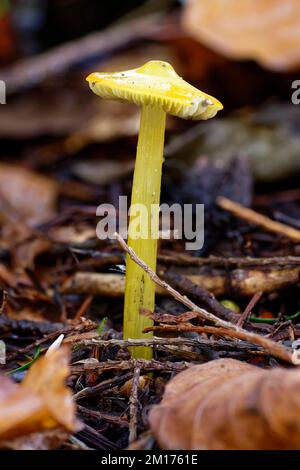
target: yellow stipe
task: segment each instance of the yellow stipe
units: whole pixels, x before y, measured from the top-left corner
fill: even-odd
[[[158,205],[160,201],[161,181],[165,124],[166,115],[160,107],[142,107],[141,121],[132,191],[131,207],[140,203],[143,207],[142,213],[130,216],[128,244],[143,261],[152,269],[156,270],[157,240],[151,237],[151,226],[153,234],[158,233],[159,225],[159,219],[158,214],[154,214],[151,221],[151,205]],[[140,309],[144,308],[153,311],[155,299],[155,285],[146,273],[134,262],[127,255],[126,264],[126,276],[124,318],[124,339],[152,337],[152,333],[142,334],[144,328],[153,324],[151,319],[140,315]],[[152,348],[134,347],[131,352],[135,358],[144,358],[148,359],[152,357]],[[144,230],[147,239],[135,238],[139,230]],[[135,223],[140,220],[140,227]]]

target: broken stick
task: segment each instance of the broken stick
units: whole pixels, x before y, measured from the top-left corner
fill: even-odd
[[[266,216],[262,215],[251,209],[243,207],[242,205],[224,197],[221,196],[217,198],[217,203],[221,208],[226,210],[230,212],[236,216],[248,222],[252,223],[261,227],[269,231],[289,238],[295,242],[300,242],[300,230],[298,230],[285,224],[275,221]]]
[[[191,274],[184,276],[196,285],[200,286],[218,297],[225,295],[244,297],[252,297],[256,292],[261,291],[264,293],[268,293],[280,290],[297,284],[299,280],[300,266],[283,269],[263,269],[259,270],[251,269],[237,269],[226,272],[217,271],[219,272],[210,271],[207,273]],[[77,294],[94,295],[112,297],[123,297],[125,288],[125,275],[103,273],[85,272],[80,271],[76,273],[67,280],[63,286],[63,292]],[[166,290],[157,285],[156,290],[157,295],[170,295]]]
[[[300,365],[300,356],[296,349],[294,353],[280,344],[255,333],[245,330],[232,323],[220,319],[214,315],[199,307],[191,301],[185,296],[183,296],[167,283],[159,278],[156,273],[137,256],[133,249],[129,247],[121,236],[117,233],[115,233],[116,238],[122,248],[126,251],[133,261],[137,263],[150,277],[156,284],[165,289],[178,301],[190,309],[198,313],[199,317],[209,321],[220,327],[218,328],[209,326],[197,327],[192,325],[188,325],[183,323],[179,325],[163,325],[145,328],[144,332],[162,330],[175,331],[192,331],[200,333],[204,332],[214,334],[220,336],[226,336],[247,341],[254,344],[261,346],[271,355],[291,364]]]

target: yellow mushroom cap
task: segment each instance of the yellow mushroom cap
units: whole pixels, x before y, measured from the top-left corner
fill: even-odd
[[[169,63],[161,61],[149,61],[139,68],[122,72],[112,73],[92,73],[87,77],[91,90],[96,94],[104,98],[120,100],[132,102],[140,106],[150,105],[151,106],[160,106],[166,113],[180,117],[184,119],[205,120],[214,117],[223,107],[221,103],[213,97],[197,89],[182,79],[175,71]]]

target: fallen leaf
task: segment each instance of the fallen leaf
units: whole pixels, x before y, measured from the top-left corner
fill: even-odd
[[[33,268],[35,259],[41,254],[45,253],[50,249],[51,245],[49,241],[41,238],[36,238],[29,241],[22,242],[11,247],[13,262],[14,266],[18,267],[27,268]]]
[[[86,224],[76,224],[78,225],[72,224],[74,225],[69,225],[65,226],[55,227],[49,231],[49,234],[52,240],[53,240],[57,243],[68,244],[81,244],[87,241],[96,237],[96,233],[95,228],[90,226]]]
[[[59,448],[69,437],[69,433],[61,429],[52,429],[41,432],[31,433],[30,435],[21,437],[6,441],[2,441],[0,444],[0,448],[8,450],[50,450]]]
[[[56,211],[56,203],[58,195],[58,186],[54,181],[37,173],[15,165],[0,163],[0,212],[4,213],[11,221],[12,213],[18,219],[25,223],[32,225],[44,223],[53,217]]]
[[[0,376],[0,447],[7,446],[7,442],[17,438],[29,436],[34,433],[57,429],[69,433],[73,432],[81,428],[75,417],[75,406],[72,400],[72,395],[65,384],[65,380],[69,372],[68,362],[69,356],[67,348],[61,348],[48,355],[43,357],[35,362],[30,368],[26,376],[21,385],[16,384],[6,376]]]
[[[130,397],[131,393],[132,393],[133,379],[131,379],[127,381],[120,387],[119,392],[122,396],[123,395]],[[148,385],[149,387],[150,379],[150,378],[146,376],[141,376],[139,377],[138,386],[139,390],[144,390]]]
[[[269,69],[283,71],[297,68],[300,64],[300,52],[299,48],[300,34],[299,22],[300,10],[299,0],[261,0],[257,2],[246,0],[187,0],[183,15],[183,27],[191,35],[207,46],[228,57],[236,59],[253,59]]]
[[[5,285],[11,288],[16,288],[17,282],[16,276],[2,263],[0,263],[0,281]]]
[[[270,449],[275,450],[300,449],[300,399],[298,391],[300,386],[300,373],[298,369],[285,369],[281,368],[263,369],[232,359],[222,359],[194,366],[180,373],[167,384],[162,402],[152,408],[149,417],[151,428],[160,446],[164,449],[177,449],[198,450],[202,449],[217,450],[257,450]]]

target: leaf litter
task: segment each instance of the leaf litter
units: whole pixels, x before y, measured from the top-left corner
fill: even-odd
[[[117,243],[98,240],[95,233],[97,207],[102,201],[116,205],[119,195],[130,194],[138,114],[123,106],[110,110],[93,105],[88,93],[84,104],[75,98],[82,95],[82,69],[70,84],[69,75],[41,83],[26,94],[14,97],[13,115],[1,120],[0,133],[4,139],[1,151],[0,228],[0,282],[4,297],[0,318],[0,338],[6,342],[6,364],[1,366],[0,442],[2,447],[13,449],[91,448],[104,449],[147,448],[299,448],[297,409],[297,369],[292,365],[293,345],[300,336],[300,325],[298,321],[300,256],[298,244],[282,234],[270,232],[223,210],[215,203],[220,195],[274,219],[289,216],[295,222],[300,215],[299,196],[291,175],[298,171],[297,150],[299,135],[296,112],[292,113],[289,105],[266,105],[263,98],[259,111],[244,111],[198,127],[171,120],[168,127],[163,202],[202,203],[206,205],[206,243],[201,251],[187,254],[180,240],[161,240],[158,255],[158,275],[182,296],[187,296],[194,305],[235,326],[243,313],[243,339],[220,330],[159,288],[154,312],[142,312],[155,318],[156,336],[151,340],[122,341],[124,275],[115,269],[124,263],[125,255]],[[203,48],[183,35],[172,20],[163,28],[151,27],[150,38],[143,59],[144,40],[135,46],[128,46],[129,53],[115,58],[133,68],[156,54],[178,64],[183,76],[198,76],[196,57],[201,53],[201,80],[208,91],[226,97],[229,110],[252,103],[254,88],[260,90],[269,75],[258,69],[248,77],[249,68],[226,60]],[[153,347],[154,356],[152,361],[131,359],[128,347],[144,345]],[[248,89],[248,94],[225,88],[229,75]],[[36,106],[51,91],[56,100],[47,113]],[[31,101],[31,121],[23,126],[15,124],[15,115],[23,116]],[[282,183],[282,148],[288,159],[286,175],[292,179]],[[63,334],[62,348],[45,355],[46,350]],[[269,341],[270,349],[252,341],[253,335]],[[157,40],[164,42],[164,52],[157,50]],[[265,180],[275,180],[279,182],[273,188]],[[263,294],[250,304],[258,291]],[[39,350],[39,358],[31,362]],[[278,350],[287,354],[278,357]]]

